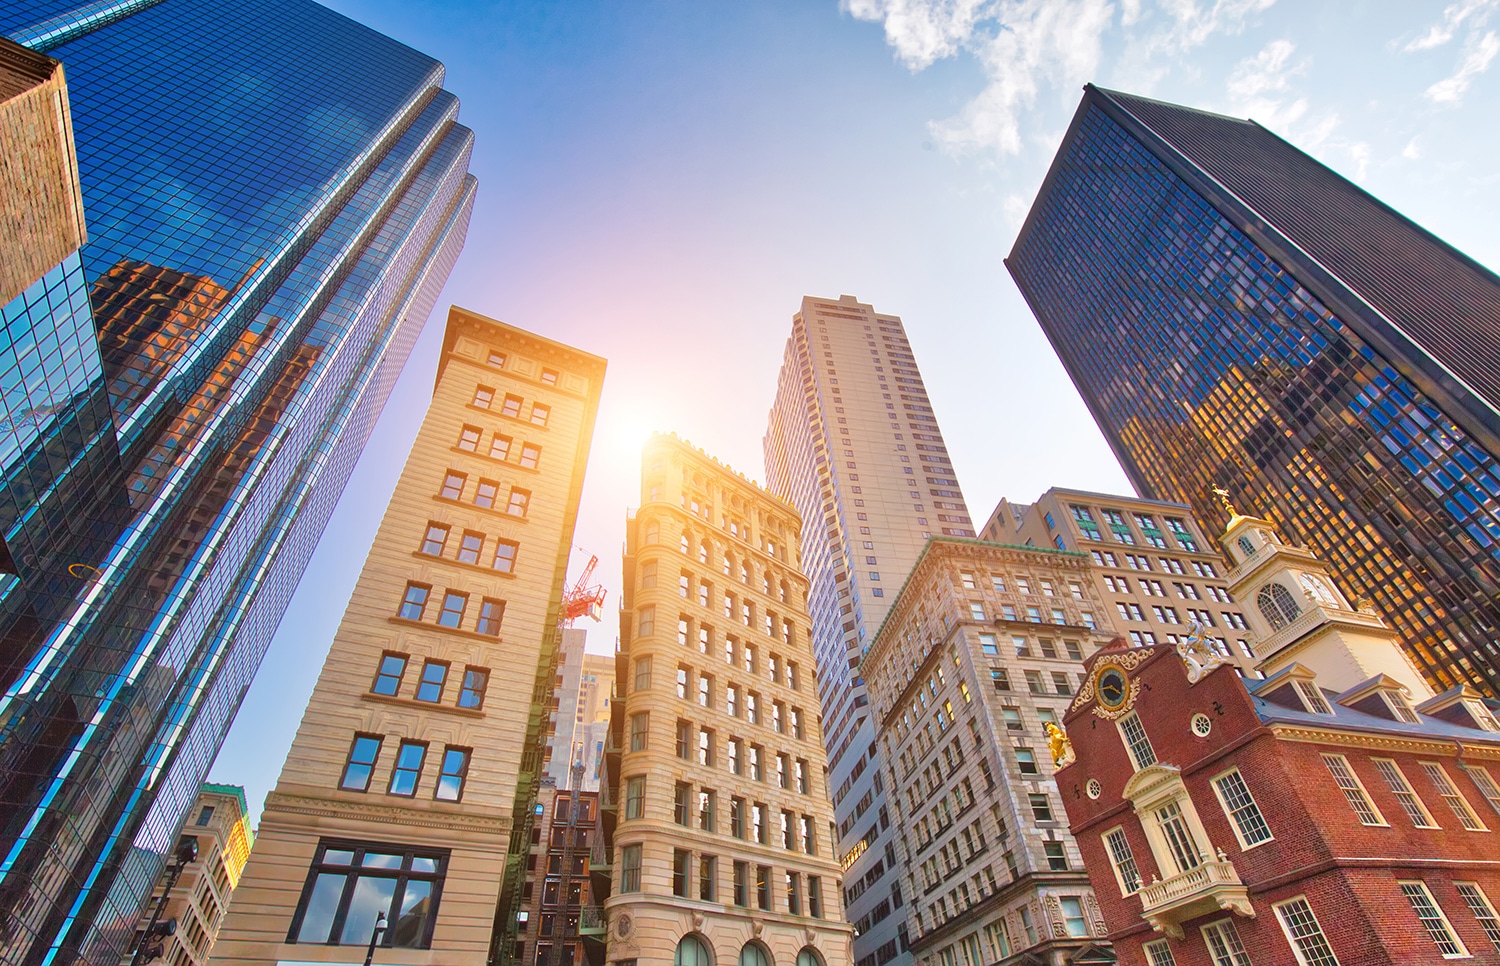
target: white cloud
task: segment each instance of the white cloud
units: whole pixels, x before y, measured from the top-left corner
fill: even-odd
[[[1296,47],[1290,40],[1280,39],[1271,42],[1257,54],[1238,63],[1227,80],[1227,92],[1236,112],[1252,117],[1269,127],[1284,129],[1301,118],[1307,111],[1307,99],[1293,96],[1290,79],[1306,71],[1306,61],[1292,62]]]
[[[1417,51],[1431,49],[1443,45],[1451,41],[1459,27],[1472,17],[1476,22],[1476,26],[1482,24],[1496,4],[1496,0],[1467,0],[1445,7],[1442,20],[1429,28],[1428,32],[1405,45],[1404,51]]]
[[[1421,158],[1422,152],[1417,138],[1413,137],[1402,150],[1402,157],[1408,160],[1417,160]]]
[[[1026,140],[1021,131],[1023,119],[1041,91],[1076,89],[1098,73],[1104,38],[1117,24],[1114,0],[841,0],[843,8],[858,19],[883,23],[887,42],[903,65],[918,72],[938,60],[965,53],[974,57],[985,70],[987,86],[955,116],[931,125],[933,138],[952,154],[991,149],[1003,155],[1018,154]],[[1134,76],[1159,76],[1165,69],[1160,62],[1176,59],[1215,35],[1240,32],[1249,18],[1273,5],[1273,0],[1120,0],[1118,26],[1130,32],[1122,58]]]
[[[1467,45],[1465,57],[1454,74],[1430,86],[1424,94],[1428,99],[1438,104],[1458,104],[1476,76],[1487,70],[1500,49],[1500,39],[1493,30]]]
[[[1364,142],[1355,142],[1348,147],[1348,151],[1355,163],[1355,169],[1353,180],[1357,182],[1363,182],[1367,174],[1370,157],[1370,149],[1368,144]]]

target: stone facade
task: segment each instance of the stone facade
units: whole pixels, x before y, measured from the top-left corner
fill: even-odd
[[[974,966],[1011,961],[1058,964],[1114,961],[1102,942],[1104,926],[1079,852],[1067,830],[1056,787],[1047,724],[1057,724],[1082,682],[1082,661],[1109,638],[1082,615],[1102,612],[1086,555],[949,538],[933,538],[908,578],[863,662],[882,743],[883,783],[896,836],[884,860],[900,868],[903,902],[884,912],[902,917],[913,955],[928,966]]]
[[[807,581],[798,568],[799,517],[791,507],[676,437],[655,436],[644,449],[641,507],[628,519],[617,692],[607,764],[617,824],[608,818],[615,877],[608,909],[611,963],[671,964],[680,943],[701,943],[715,962],[754,962],[757,951],[778,966],[849,966],[852,930],[843,918],[807,609]]]
[[[434,396],[346,611],[275,790],[268,797],[255,849],[214,955],[214,963],[361,962],[377,913],[392,905],[381,963],[481,965],[489,961],[498,917],[501,934],[515,924],[554,677],[560,600],[604,367],[603,359],[454,307],[449,316]]]

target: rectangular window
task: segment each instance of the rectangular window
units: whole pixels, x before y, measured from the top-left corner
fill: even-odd
[[[498,637],[504,616],[505,602],[496,598],[483,597],[476,626],[476,632],[489,636]]]
[[[423,618],[426,602],[431,590],[430,586],[416,583],[408,583],[397,615],[404,619],[418,621]]]
[[[460,500],[466,481],[466,475],[449,470],[446,474],[439,495],[443,498],[453,500]]]
[[[485,537],[482,533],[466,530],[463,535],[457,557],[459,563],[472,564],[478,564],[480,557]]]
[[[1170,947],[1168,940],[1163,939],[1146,943],[1143,948],[1146,954],[1148,966],[1177,966],[1176,961]]]
[[[371,687],[371,693],[387,696],[397,696],[409,655],[388,651],[383,653],[377,669],[377,675]]]
[[[676,727],[676,753],[678,758],[682,760],[691,761],[693,756],[693,726],[691,722],[683,719],[678,719]]]
[[[1215,966],[1251,966],[1251,960],[1242,943],[1232,920],[1222,920],[1205,926],[1201,930]]]
[[[748,863],[741,861],[735,861],[733,867],[734,889],[734,905],[747,908],[749,904],[749,878]]]
[[[1118,727],[1137,771],[1155,764],[1157,760],[1148,737],[1138,715],[1132,713],[1119,720]]]
[[[1272,835],[1240,772],[1236,768],[1214,779],[1212,783],[1226,813],[1232,820],[1242,848],[1248,848],[1272,840]]]
[[[432,703],[436,703],[441,700],[449,667],[447,662],[429,660],[424,665],[417,689],[416,700]]]
[[[477,448],[482,432],[480,427],[464,424],[461,429],[460,437],[457,443],[458,449],[470,452],[474,452]]]
[[[439,614],[437,623],[441,626],[452,628],[460,628],[468,600],[468,595],[460,592],[450,590],[445,593],[441,610]]]
[[[630,715],[630,750],[633,752],[646,750],[648,746],[649,718],[649,712],[641,712]]]
[[[691,809],[692,787],[689,783],[677,782],[674,787],[674,806],[673,819],[676,824],[686,827],[691,825],[690,817]]]
[[[1064,843],[1060,842],[1044,842],[1044,853],[1048,863],[1049,871],[1066,871],[1070,868],[1066,855]]]
[[[1035,776],[1040,774],[1034,753],[1030,748],[1018,747],[1014,749],[1020,774],[1027,776]]]
[[[1467,882],[1456,882],[1455,887],[1493,945],[1500,951],[1500,918],[1486,895],[1477,883]]]
[[[537,468],[541,450],[540,446],[532,444],[523,444],[519,462],[522,467],[527,468]]]
[[[389,794],[409,797],[415,794],[416,787],[425,761],[426,743],[403,740],[400,744],[388,789]]]
[[[412,849],[401,846],[367,846],[357,843],[321,840],[318,847],[287,936],[287,942],[364,947],[368,942],[378,913],[388,913],[391,920],[382,940],[382,947],[429,948],[448,855],[445,850]]]
[[[713,790],[701,789],[698,793],[698,826],[700,830],[711,832],[715,831],[716,794]]]
[[[1435,828],[1439,827],[1414,791],[1397,764],[1391,759],[1372,759],[1373,763],[1411,822],[1415,828]]]
[[[674,848],[673,852],[672,875],[672,886],[673,896],[684,897],[689,897],[689,890],[691,854],[688,850]]]
[[[642,846],[639,844],[625,845],[622,851],[621,872],[621,893],[639,892],[641,887]]]
[[[472,749],[448,746],[444,751],[441,761],[440,773],[434,795],[435,799],[443,801],[460,801],[472,753]]]
[[[646,655],[634,660],[634,684],[632,690],[637,692],[649,690],[651,686],[652,659],[650,655]]]
[[[625,818],[629,820],[642,818],[644,813],[644,797],[646,780],[645,775],[627,778],[626,783],[625,806]]]
[[[511,437],[496,433],[492,438],[491,448],[489,453],[490,457],[499,460],[507,460],[513,440]]]
[[[741,839],[746,838],[745,819],[745,800],[738,797],[732,797],[730,804],[730,833],[733,837]]]
[[[999,652],[995,634],[980,633],[979,637],[982,653],[988,656],[998,656]]]
[[[768,911],[772,910],[771,867],[759,865],[756,868],[756,882],[757,904],[759,909]]]
[[[430,521],[420,549],[422,553],[434,556],[441,556],[444,550],[450,527]]]
[[[814,918],[822,918],[823,914],[821,898],[821,877],[809,875],[807,880],[809,915]]]
[[[1176,801],[1170,801],[1154,810],[1154,818],[1173,859],[1179,873],[1185,873],[1201,865],[1205,858],[1184,818],[1182,811]]]
[[[534,401],[532,409],[530,420],[534,425],[546,427],[550,414],[550,406]]]
[[[498,490],[498,483],[491,480],[481,479],[478,483],[474,499],[474,506],[489,509],[494,507]]]
[[[1036,821],[1053,822],[1053,815],[1047,794],[1042,793],[1033,793],[1028,795],[1029,803]]]
[[[352,742],[339,787],[346,790],[367,791],[382,742],[382,736],[367,734],[356,734]]]
[[[1137,864],[1123,828],[1118,827],[1104,834],[1104,841],[1107,846],[1114,870],[1123,895],[1130,895],[1139,891],[1142,885]]]
[[[699,880],[698,897],[701,901],[712,902],[716,901],[716,889],[717,861],[715,856],[703,855],[699,859]]]
[[[522,397],[512,394],[507,394],[504,398],[502,404],[502,415],[518,419],[523,401]]]
[[[1479,819],[1462,795],[1452,783],[1444,768],[1438,762],[1421,762],[1422,767],[1433,784],[1465,829],[1472,831],[1489,831]]]
[[[1352,768],[1345,756],[1336,754],[1324,754],[1322,757],[1340,789],[1363,825],[1382,826],[1386,823]]]
[[[1485,767],[1476,765],[1464,766],[1472,781],[1495,812],[1500,815],[1500,788]]]
[[[458,700],[458,707],[467,709],[476,710],[482,709],[489,675],[488,669],[470,666],[465,669],[460,694]]]
[[[1279,921],[1302,966],[1338,966],[1338,961],[1305,897],[1300,897],[1273,906]]]
[[[513,487],[510,492],[506,512],[514,516],[525,517],[529,507],[530,491]]]
[[[1408,900],[1419,921],[1444,958],[1467,957],[1468,951],[1454,932],[1445,914],[1437,904],[1424,882],[1417,880],[1399,882],[1402,893]]]

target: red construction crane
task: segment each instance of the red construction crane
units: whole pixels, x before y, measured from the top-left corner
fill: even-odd
[[[596,621],[601,621],[606,590],[602,585],[589,586],[589,581],[598,563],[597,555],[591,555],[589,561],[581,575],[571,588],[565,591],[562,598],[561,625],[570,628],[576,619],[586,616]]]

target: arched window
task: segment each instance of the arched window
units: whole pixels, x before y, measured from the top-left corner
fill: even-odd
[[[787,582],[783,580],[780,583],[780,601],[784,603],[788,602],[789,596],[789,590]]]
[[[1263,587],[1257,595],[1257,604],[1262,614],[1274,630],[1287,626],[1300,614],[1300,608],[1290,591],[1278,583],[1270,583]]]
[[[674,962],[674,966],[713,966],[713,959],[712,954],[705,941],[697,935],[689,934],[682,939],[677,946]]]
[[[1241,536],[1238,541],[1238,545],[1241,551],[1248,557],[1255,553],[1255,548],[1248,536]]]
[[[754,942],[749,942],[742,948],[739,960],[740,966],[770,966],[771,960],[764,947]]]
[[[660,538],[660,527],[659,523],[652,521],[647,524],[644,537],[644,543],[648,545],[658,543]]]
[[[823,963],[817,951],[810,946],[807,946],[800,950],[797,957],[796,966],[823,966]]]
[[[768,568],[764,574],[764,593],[768,596],[774,595],[773,580],[773,575]]]
[[[1337,608],[1339,605],[1336,597],[1326,583],[1320,578],[1314,575],[1304,573],[1300,575],[1300,581],[1303,588],[1312,600],[1318,604],[1324,606]]]

